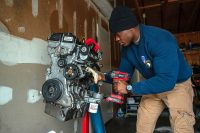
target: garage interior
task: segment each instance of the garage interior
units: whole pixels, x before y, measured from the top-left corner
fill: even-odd
[[[73,33],[80,41],[84,39],[91,38],[97,41],[102,52],[102,58],[100,61],[102,73],[117,69],[120,61],[121,52],[121,47],[114,40],[114,35],[110,33],[108,21],[113,9],[118,6],[126,6],[135,12],[137,18],[140,23],[148,25],[155,26],[165,29],[173,33],[176,38],[180,48],[184,55],[186,60],[191,66],[193,70],[192,81],[195,95],[193,104],[196,121],[194,128],[196,133],[200,132],[200,0],[41,0],[0,0],[0,84],[0,133],[82,133],[83,125],[83,116],[78,118],[73,118],[63,122],[45,113],[45,104],[43,96],[41,92],[44,83],[46,79],[47,71],[50,65],[51,59],[47,50],[49,37],[54,33]],[[130,95],[126,97],[126,102],[121,105],[115,103],[102,101],[99,104],[103,122],[106,133],[123,133],[121,132],[131,133],[135,132],[137,107],[140,101],[141,96]],[[161,115],[158,121],[155,129],[155,133],[171,133],[168,110],[166,108]],[[110,95],[112,92],[112,84],[103,83],[100,90],[103,95]],[[136,69],[132,82],[138,82],[144,79]],[[94,126],[89,120],[89,132],[94,133]]]

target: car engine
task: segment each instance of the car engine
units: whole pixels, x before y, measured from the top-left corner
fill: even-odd
[[[88,103],[99,103],[103,96],[101,94],[90,91],[89,87],[94,84],[92,74],[86,71],[87,66],[88,67],[99,70],[100,68],[99,62],[101,59],[101,52],[98,50],[94,50],[94,44],[85,44],[84,42],[80,42],[78,38],[71,33],[52,33],[48,38],[48,53],[51,58],[51,65],[47,69],[46,80],[42,87],[42,94],[44,98],[45,106],[45,113],[54,117],[62,121],[66,121],[75,118],[82,117],[88,108]]]

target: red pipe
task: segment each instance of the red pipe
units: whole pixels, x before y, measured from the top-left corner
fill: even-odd
[[[82,133],[89,133],[89,112],[86,112],[82,120]]]

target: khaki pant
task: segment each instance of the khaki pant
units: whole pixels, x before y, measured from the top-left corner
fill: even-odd
[[[139,107],[137,117],[137,122],[136,126],[137,130],[137,133],[153,133],[158,117],[166,106],[169,108],[170,116],[170,120],[171,126],[173,133],[194,133],[194,129],[193,127],[195,123],[195,119],[193,111],[193,97],[194,93],[193,92],[191,80],[190,79],[186,81],[175,85],[174,89],[170,91],[158,94],[146,95],[142,96],[142,98]]]

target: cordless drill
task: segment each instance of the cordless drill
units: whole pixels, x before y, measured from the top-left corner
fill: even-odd
[[[128,73],[117,71],[113,71],[109,73],[110,77],[114,80],[117,81],[115,80],[120,81],[128,81],[129,80],[129,76]],[[124,97],[122,95],[118,94],[111,93],[111,96],[107,97],[106,100],[106,101],[115,102],[113,103],[123,104],[124,102]]]

